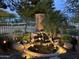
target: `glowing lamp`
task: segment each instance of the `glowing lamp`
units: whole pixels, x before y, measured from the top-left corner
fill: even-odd
[[[7,41],[4,40],[3,42],[5,45]]]

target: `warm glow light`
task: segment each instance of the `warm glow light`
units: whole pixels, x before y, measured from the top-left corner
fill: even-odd
[[[4,39],[3,43],[5,44],[6,42]]]
[[[37,38],[40,40],[41,40],[41,38]]]
[[[57,52],[60,54],[66,53],[67,52],[66,49],[60,46],[59,47],[58,45],[59,49]]]

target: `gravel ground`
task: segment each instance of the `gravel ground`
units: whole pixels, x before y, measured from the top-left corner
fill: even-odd
[[[69,53],[63,54],[59,56],[61,59],[77,59],[77,55],[76,52],[71,52]]]
[[[9,53],[5,52],[4,54],[0,53],[0,59],[23,59],[21,55],[18,51],[10,51]]]

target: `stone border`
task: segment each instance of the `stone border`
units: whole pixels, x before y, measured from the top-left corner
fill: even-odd
[[[37,57],[47,57],[58,56],[60,54],[56,53],[58,52],[49,54],[44,54],[33,52],[29,50],[27,50],[26,53],[32,56]]]

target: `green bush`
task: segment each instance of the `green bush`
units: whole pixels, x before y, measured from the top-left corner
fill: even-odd
[[[72,35],[78,35],[78,31],[74,29],[73,29],[69,31],[69,34]]]
[[[29,34],[25,34],[24,36],[23,34],[22,40],[24,40],[28,41],[30,39],[30,35]]]
[[[66,34],[64,34],[61,36],[61,40],[65,42],[70,42],[71,40],[71,36]]]

